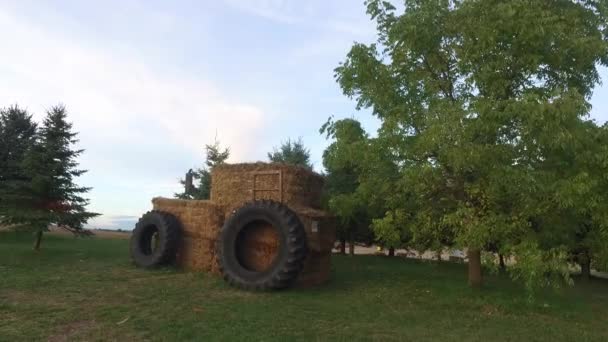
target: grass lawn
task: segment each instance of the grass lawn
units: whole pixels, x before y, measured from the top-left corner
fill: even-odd
[[[41,253],[32,252],[30,238],[5,233],[0,235],[0,341],[52,340],[117,340],[126,341],[149,340],[227,340],[304,340],[354,341],[359,340],[551,340],[578,341],[591,340],[608,341],[608,282],[596,280],[557,292],[548,291],[539,295],[534,303],[529,303],[521,287],[500,276],[488,277],[483,291],[472,291],[466,286],[464,265],[444,263],[440,264],[374,256],[334,257],[333,262],[333,279],[328,285],[314,289],[261,293],[244,292],[227,287],[221,279],[203,274],[188,273],[167,269],[151,271],[137,269],[128,261],[128,240],[44,236]]]

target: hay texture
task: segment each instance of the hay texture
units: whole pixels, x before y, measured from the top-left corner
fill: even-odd
[[[219,273],[219,268],[217,264],[216,243],[222,225],[224,221],[224,210],[210,201],[201,201],[160,198],[153,198],[153,209],[169,213],[177,217],[182,227],[183,233],[183,242],[178,251],[177,264],[182,267],[193,270],[205,271],[215,273]]]
[[[323,185],[323,177],[303,167],[284,164],[253,163],[249,164],[225,164],[217,166],[212,170],[211,201],[225,208],[229,212],[249,201],[264,199],[268,199],[283,203],[290,207],[301,207],[320,208]]]
[[[253,163],[255,164],[225,164],[215,167],[212,172],[211,201],[201,201],[157,198],[153,199],[153,209],[173,214],[180,221],[184,235],[183,242],[178,252],[177,264],[184,268],[197,271],[203,271],[219,274],[219,266],[216,248],[221,228],[233,210],[252,200],[268,199],[283,203],[292,209],[298,216],[306,231],[309,253],[302,272],[296,280],[296,287],[308,287],[322,284],[330,278],[331,270],[331,253],[335,239],[335,218],[320,209],[323,180],[321,176],[305,168],[283,164]],[[245,267],[260,271],[268,267],[278,252],[277,238],[271,227],[252,227],[249,236],[245,235],[243,245],[247,247],[239,253]]]
[[[316,209],[303,207],[291,208],[296,212],[305,229],[308,241],[309,254],[305,262],[303,271],[296,280],[295,286],[303,288],[320,285],[328,281],[331,275],[331,259],[332,251],[336,236],[335,223],[335,217],[323,211]]]
[[[263,222],[253,222],[244,229],[238,239],[237,256],[241,263],[246,269],[253,270],[257,272],[264,272],[270,267],[275,259],[278,255],[280,250],[280,238],[277,230],[270,224]]]

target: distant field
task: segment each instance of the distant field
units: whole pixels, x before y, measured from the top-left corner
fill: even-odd
[[[103,230],[96,229],[89,229],[96,237],[100,238],[104,238],[129,239],[131,235],[130,231]],[[66,230],[54,227],[49,229],[51,231],[45,234],[49,235],[53,235],[73,237],[72,233]],[[9,232],[13,231],[8,227],[0,226],[0,233]]]
[[[608,340],[608,282],[597,280],[556,293],[548,291],[539,295],[535,302],[529,303],[522,289],[502,276],[488,276],[486,288],[477,292],[466,287],[464,265],[443,263],[439,264],[406,259],[371,256],[335,256],[331,284],[315,289],[262,293],[244,292],[227,287],[220,279],[202,274],[185,273],[169,269],[147,271],[134,268],[128,258],[128,241],[124,239],[81,238],[45,235],[41,253],[31,252],[31,237],[0,232],[0,341],[62,340],[163,340],[167,341],[198,340],[207,341],[310,340],[352,341],[365,340],[448,340],[511,341],[530,340],[565,341]]]
[[[129,239],[131,235],[131,232],[106,230],[88,229],[98,238],[102,238],[123,239]],[[50,234],[57,235],[61,235],[70,237],[74,234],[68,231],[60,229],[52,229]]]

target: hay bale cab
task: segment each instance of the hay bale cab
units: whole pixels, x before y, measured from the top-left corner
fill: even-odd
[[[256,163],[252,164],[227,164],[215,167],[212,173],[211,200],[198,201],[161,198],[153,198],[153,210],[145,214],[137,223],[131,239],[131,256],[138,266],[151,267],[173,263],[182,268],[221,275],[232,285],[247,289],[278,289],[292,286],[307,287],[321,284],[329,280],[331,252],[335,238],[334,218],[320,209],[323,180],[318,174],[301,167],[279,164]]]

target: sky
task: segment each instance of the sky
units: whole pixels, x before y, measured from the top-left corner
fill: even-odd
[[[374,42],[374,24],[366,16],[363,0],[108,0],[100,1],[56,0],[52,1],[0,0],[0,107],[16,104],[27,108],[39,122],[46,110],[57,104],[64,104],[80,140],[77,147],[86,149],[80,160],[82,168],[90,171],[77,180],[80,185],[92,187],[90,210],[104,214],[91,221],[89,227],[130,230],[137,218],[151,208],[151,198],[157,196],[170,197],[181,188],[178,181],[188,169],[202,166],[205,145],[217,139],[231,150],[230,163],[267,160],[266,154],[285,140],[301,137],[310,150],[315,169],[321,171],[321,155],[328,142],[318,131],[331,114],[336,118],[355,117],[370,133],[378,129],[378,122],[367,111],[357,112],[354,102],[343,95],[335,81],[333,70],[343,60],[353,42]],[[608,84],[597,87],[594,94],[592,117],[601,122],[608,120]],[[602,78],[608,80],[608,71],[601,68]]]

